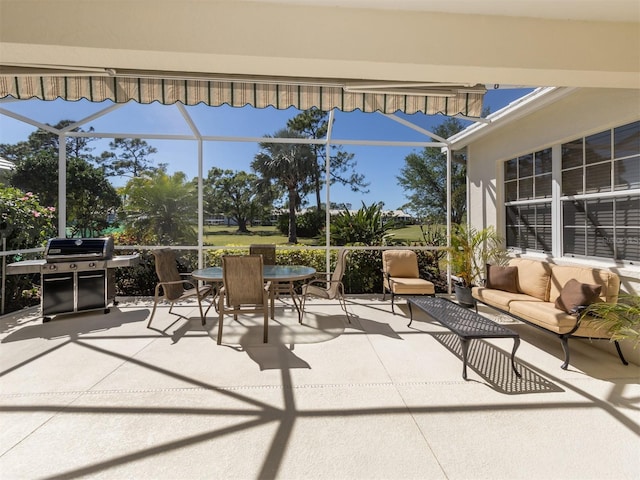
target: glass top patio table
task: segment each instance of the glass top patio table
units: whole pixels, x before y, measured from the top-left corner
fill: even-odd
[[[272,282],[270,293],[271,318],[274,319],[275,307],[275,283],[288,283],[291,297],[295,307],[298,313],[299,321],[301,321],[301,308],[298,304],[293,286],[293,282],[307,279],[313,277],[316,272],[316,268],[300,265],[263,265],[263,276],[264,280]],[[206,267],[208,268],[194,270],[191,275],[194,279],[210,283],[221,283],[223,279],[222,271],[222,267]]]
[[[282,282],[290,282],[307,279],[313,277],[316,272],[315,268],[301,265],[263,265],[263,277],[265,281]],[[207,282],[222,282],[222,267],[206,267],[208,268],[194,270],[191,276],[195,279]]]

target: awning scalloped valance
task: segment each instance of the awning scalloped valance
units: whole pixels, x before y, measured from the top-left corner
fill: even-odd
[[[137,77],[133,76],[51,75],[12,75],[0,74],[0,98],[11,97],[18,99],[29,99],[54,100],[59,98],[71,101],[85,99],[95,102],[109,100],[119,104],[133,101],[143,104],[158,102],[165,104],[180,102],[186,105],[205,104],[211,106],[227,105],[237,107],[249,105],[259,108],[271,106],[280,109],[294,107],[302,111],[314,107],[324,110],[338,109],[347,112],[354,111],[391,113],[402,112],[409,114],[420,112],[428,115],[439,114],[450,116],[461,115],[469,117],[481,117],[484,94],[477,91],[451,90],[449,96],[413,94],[407,89],[408,93],[360,92],[349,91],[344,85],[334,84],[321,85],[291,82],[263,82],[223,80]]]

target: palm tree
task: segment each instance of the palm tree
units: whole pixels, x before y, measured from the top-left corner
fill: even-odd
[[[315,159],[308,145],[293,143],[271,143],[263,142],[259,144],[261,150],[255,157],[251,165],[252,169],[262,177],[263,182],[274,185],[281,191],[286,192],[289,212],[289,230],[288,239],[289,243],[297,243],[296,218],[296,212],[301,203],[301,199],[308,193],[313,186],[311,181],[315,165]],[[306,138],[302,135],[290,129],[283,129],[278,131],[272,136],[268,135],[264,138]]]
[[[141,177],[132,178],[122,190],[126,198],[124,210],[126,215],[125,224],[128,230],[132,230],[139,240],[145,239],[162,244],[193,244],[198,240],[194,226],[197,222],[194,216],[197,211],[197,194],[195,184],[187,181],[186,176],[183,172],[176,172],[172,176],[161,170],[154,172],[149,172]]]

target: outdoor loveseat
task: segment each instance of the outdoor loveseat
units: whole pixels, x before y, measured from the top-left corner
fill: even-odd
[[[556,265],[548,262],[521,258],[512,258],[507,267],[487,266],[486,286],[474,287],[472,293],[475,300],[524,322],[556,335],[560,338],[565,357],[562,368],[567,369],[569,362],[569,352],[568,339],[574,337],[594,339],[610,339],[605,330],[599,328],[593,317],[581,313],[588,304],[598,301],[614,303],[618,300],[620,281],[616,274],[607,270],[578,266]],[[622,362],[627,363],[616,340],[616,348]]]

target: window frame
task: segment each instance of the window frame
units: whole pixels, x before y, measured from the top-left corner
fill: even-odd
[[[521,253],[551,254],[558,257],[589,259],[635,265],[640,264],[640,253],[636,247],[640,241],[640,220],[640,204],[635,210],[635,201],[640,202],[640,121],[634,121],[557,143],[549,147],[522,154],[501,162],[504,203],[504,226],[506,247],[511,251]],[[517,214],[518,225],[513,224],[513,209],[541,205],[547,204],[551,209],[551,215],[541,223],[535,215],[534,246],[521,237],[522,225],[526,224],[521,215]],[[536,195],[536,153],[552,151],[551,172],[551,195],[539,199]],[[533,157],[533,180],[532,196],[521,198],[519,158]],[[568,202],[582,204],[586,211],[582,217],[583,225],[571,225],[566,219]],[[578,252],[567,245],[566,241],[571,228],[584,231],[583,250]],[[633,202],[629,215],[633,224],[629,225],[620,221],[621,203],[628,201]],[[550,237],[544,246],[540,249],[538,230],[550,227]],[[597,214],[591,225],[588,213],[591,208]],[[611,213],[598,207],[609,203],[611,207]],[[611,256],[600,256],[606,249],[611,249]],[[587,175],[589,169],[595,174],[590,182]],[[626,245],[632,245],[631,253],[627,252]],[[568,177],[571,173],[574,178],[573,184]],[[606,218],[605,223],[597,223]],[[637,236],[629,232],[637,231]],[[512,167],[508,171],[509,161]],[[625,172],[630,174],[623,178]],[[513,233],[514,226],[517,234]]]
[[[505,243],[514,237],[513,230],[518,231],[515,235],[517,246],[507,244],[507,249],[516,249],[547,254],[552,252],[553,246],[552,216],[553,176],[552,147],[547,147],[512,158],[503,162],[503,183],[505,195]],[[550,180],[549,188],[545,188],[546,194],[538,197],[537,192],[540,179]],[[531,212],[525,220],[520,213],[524,209],[533,209],[533,225],[530,221]],[[548,221],[538,222],[539,217],[538,210],[543,206],[549,214],[541,214]],[[514,217],[509,213],[515,208],[518,212],[515,216],[518,220],[517,224],[511,224],[509,219]],[[521,184],[529,184],[530,181],[531,186],[527,193],[521,196]],[[511,193],[515,189],[515,198],[508,196],[508,185],[511,186]],[[531,233],[523,236],[523,232],[532,229]],[[521,176],[522,165],[527,168]],[[544,248],[539,248],[543,242]]]

